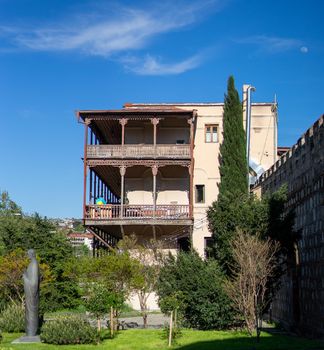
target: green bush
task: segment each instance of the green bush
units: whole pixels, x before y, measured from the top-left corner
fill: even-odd
[[[10,333],[23,332],[25,331],[25,313],[24,309],[21,305],[13,303],[11,304],[10,304],[4,309],[0,315],[0,329],[1,331]]]
[[[231,302],[223,290],[224,276],[215,260],[209,259],[206,261],[202,260],[196,252],[191,253],[181,253],[176,257],[170,256],[162,268],[160,274],[157,286],[157,293],[159,297],[159,305],[162,312],[169,313],[172,309],[177,308],[179,313],[183,316],[184,326],[206,330],[207,329],[222,329],[230,327],[234,324],[236,314],[231,305]]]
[[[45,322],[41,330],[40,336],[42,341],[46,343],[59,345],[66,344],[86,344],[98,342],[99,338],[97,331],[92,327],[88,321],[81,317],[74,315],[61,317],[50,321]]]

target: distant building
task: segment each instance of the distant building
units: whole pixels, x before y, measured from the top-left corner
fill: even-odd
[[[94,235],[91,233],[86,233],[72,232],[68,234],[67,235],[67,236],[70,242],[73,247],[79,247],[85,245],[91,252],[93,248],[93,241]]]
[[[187,250],[192,244],[202,257],[210,241],[211,233],[208,229],[206,214],[207,209],[218,196],[218,184],[220,180],[219,165],[219,147],[223,139],[223,103],[161,103],[157,104],[145,103],[127,103],[121,110],[86,110],[77,112],[78,119],[83,121],[85,126],[84,155],[84,184],[83,217],[85,225],[94,235],[94,249],[113,246],[126,234],[135,234],[141,242],[155,237],[164,241],[166,248]],[[251,142],[250,151],[252,171],[259,175],[277,161],[277,103],[253,103],[251,109]],[[246,97],[246,90],[243,94],[244,120],[245,125]]]

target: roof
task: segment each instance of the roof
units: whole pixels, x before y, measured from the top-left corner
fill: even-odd
[[[81,118],[84,120],[87,118],[91,118],[93,119],[105,117],[109,118],[110,117],[118,118],[136,116],[136,117],[155,116],[172,116],[176,115],[191,116],[195,113],[194,109],[190,110],[182,109],[171,105],[169,106],[145,106],[130,108],[125,108],[118,110],[84,110],[76,111],[77,118]]]
[[[87,233],[71,232],[73,233],[69,233],[66,235],[70,238],[85,238],[92,239],[94,235],[91,233]]]
[[[183,102],[178,103],[174,102],[176,103],[125,103],[123,107],[126,108],[135,108],[133,107],[139,108],[148,107],[152,107],[157,108],[155,107],[163,108],[170,107],[179,108],[176,106],[187,106],[185,107],[191,106],[195,107],[196,106],[223,106],[225,102],[187,102],[183,103]],[[273,102],[252,102],[252,106],[267,106],[272,105],[275,103]]]

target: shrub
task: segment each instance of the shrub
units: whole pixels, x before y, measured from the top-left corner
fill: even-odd
[[[174,302],[170,303],[172,298],[176,297],[176,301],[179,305],[178,311],[182,314],[185,326],[201,329],[221,329],[229,327],[234,324],[236,314],[231,305],[231,301],[223,290],[224,276],[216,262],[211,259],[203,261],[195,251],[191,253],[181,253],[176,257],[170,256],[161,270],[157,287],[157,293],[159,297],[159,304],[162,312],[167,313],[174,307]]]
[[[1,331],[7,332],[9,333],[24,332],[25,330],[25,313],[24,309],[21,305],[13,303],[11,304],[10,304],[4,309],[0,315],[0,327]]]
[[[41,340],[46,343],[59,345],[66,344],[86,344],[98,342],[99,338],[97,331],[91,326],[89,322],[80,316],[73,315],[71,316],[66,316],[55,319],[54,320],[45,322],[41,330]]]

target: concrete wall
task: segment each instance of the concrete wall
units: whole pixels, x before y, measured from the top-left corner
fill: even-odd
[[[283,285],[273,305],[272,316],[289,328],[298,330],[306,335],[323,336],[324,332],[324,127],[323,116],[315,122],[289,151],[284,155],[261,177],[258,184],[256,184],[255,191],[263,194],[268,191],[272,193],[285,183],[288,185],[288,198],[287,209],[293,209],[295,213],[295,230],[301,234],[301,238],[298,244],[298,250],[296,258],[296,268],[288,270],[282,281]]]

